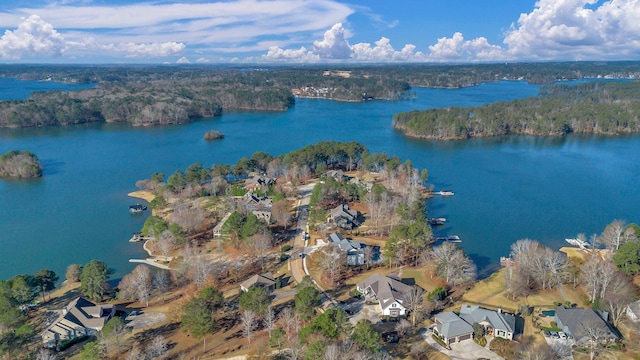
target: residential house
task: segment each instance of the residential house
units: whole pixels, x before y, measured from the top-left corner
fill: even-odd
[[[341,250],[346,252],[347,258],[347,264],[350,266],[361,265],[365,263],[364,250],[366,245],[357,241],[350,239],[345,239],[341,234],[337,233],[333,233],[329,235],[328,240],[329,244],[340,247]]]
[[[360,226],[360,215],[359,211],[355,210],[351,210],[347,204],[341,204],[335,208],[331,209],[330,214],[331,221],[335,223],[338,227],[349,230],[354,228]]]
[[[262,211],[270,211],[272,207],[272,200],[267,197],[261,197],[257,195],[253,192],[249,190],[242,198],[241,205],[245,212]]]
[[[261,189],[266,190],[270,186],[276,183],[276,179],[263,175],[258,176],[254,176],[245,180],[245,188],[250,191],[256,191],[257,189]]]
[[[375,274],[357,284],[357,290],[364,294],[368,300],[378,302],[380,311],[383,315],[395,317],[402,316],[406,316],[408,311],[404,304],[407,297],[417,285],[409,285],[404,283],[397,277],[392,275],[386,276]]]
[[[332,178],[339,182],[341,182],[349,178],[348,177],[344,172],[345,171],[338,169],[340,170],[330,170],[326,172],[326,174],[327,176]]]
[[[640,300],[637,301],[632,303],[627,306],[626,310],[626,314],[628,318],[635,322],[639,321],[640,319]]]
[[[241,291],[246,292],[252,287],[257,286],[264,287],[269,293],[275,289],[275,280],[271,272],[268,272],[264,274],[258,274],[254,275],[241,283],[240,288],[241,286]]]
[[[444,312],[446,313],[441,313],[434,316],[435,323],[434,332],[440,336],[446,344],[449,344],[472,338],[473,336],[473,329],[472,325],[466,322],[453,312]]]
[[[115,313],[115,309],[114,305],[110,304],[97,305],[82,297],[79,297],[72,301],[62,310],[60,315],[41,335],[45,347],[54,348],[59,341],[71,339],[81,336],[88,335],[93,335],[100,331],[109,319],[113,317]]]
[[[441,336],[447,344],[460,341],[471,338],[473,334],[473,324],[476,323],[484,327],[487,334],[509,340],[512,340],[516,330],[515,326],[516,322],[515,316],[510,314],[504,313],[500,308],[496,311],[474,306],[463,304],[459,314],[451,312],[436,315],[435,318],[436,325],[434,331]]]
[[[607,321],[608,317],[608,312],[598,312],[591,309],[573,308],[567,308],[560,306],[555,309],[555,321],[558,327],[568,335],[574,338],[578,343],[587,342],[593,339],[589,333],[597,332],[600,341],[605,342],[619,340],[620,336],[618,334]]]
[[[259,219],[263,220],[268,224],[270,224],[271,220],[271,211],[257,211],[252,211],[252,213]]]

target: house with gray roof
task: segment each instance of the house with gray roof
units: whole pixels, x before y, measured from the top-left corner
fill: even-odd
[[[341,234],[337,233],[331,233],[328,238],[328,243],[331,245],[338,246],[342,251],[346,252],[347,258],[347,263],[349,266],[362,265],[365,263],[364,253],[364,249],[366,245],[357,241],[350,239],[344,238]]]
[[[264,287],[269,293],[275,289],[275,280],[271,272],[268,272],[264,274],[258,274],[254,275],[241,283],[240,288],[241,286],[241,291],[246,292],[252,287],[257,286]]]
[[[359,226],[360,226],[360,215],[359,211],[350,209],[347,204],[342,204],[330,210],[330,218],[332,222],[336,224],[339,228],[350,230]]]
[[[258,189],[265,189],[272,185],[276,183],[276,179],[269,177],[265,175],[257,175],[252,177],[245,180],[245,188],[250,191],[254,191]]]
[[[473,336],[473,324],[476,323],[484,327],[487,334],[505,339],[512,340],[516,330],[516,316],[502,312],[500,308],[496,311],[474,306],[463,304],[459,314],[451,312],[436,315],[435,318],[436,325],[433,331],[441,336],[447,344],[464,340],[469,339]]]
[[[435,315],[434,319],[436,325],[434,328],[434,332],[440,336],[446,344],[449,344],[472,338],[473,336],[473,329],[472,325],[466,322],[453,312],[446,312]]]
[[[67,340],[86,335],[93,335],[102,329],[106,322],[114,316],[115,312],[115,307],[111,304],[105,304],[97,305],[90,301],[82,297],[78,297],[67,305],[61,312],[58,318],[49,326],[45,330],[41,335],[45,347],[54,348],[59,341]]]
[[[591,341],[593,337],[589,334],[597,333],[599,339],[603,342],[619,340],[620,336],[618,334],[607,321],[608,317],[608,312],[598,312],[591,309],[575,308],[566,308],[560,306],[555,309],[555,320],[558,327],[562,329],[566,334],[574,338],[578,343]]]
[[[272,200],[267,197],[261,197],[249,190],[242,198],[241,205],[245,212],[262,211],[271,211],[272,205]]]
[[[382,315],[395,317],[402,316],[406,316],[408,312],[404,305],[407,297],[417,285],[409,285],[404,283],[397,277],[392,275],[386,276],[375,274],[357,284],[357,290],[364,294],[367,299],[371,301],[377,301]]]

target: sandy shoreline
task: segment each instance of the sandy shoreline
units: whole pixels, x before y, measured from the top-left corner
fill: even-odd
[[[135,191],[127,194],[127,196],[135,198],[144,200],[148,202],[151,202],[155,197],[155,196],[151,191],[145,190],[138,190],[140,191]]]

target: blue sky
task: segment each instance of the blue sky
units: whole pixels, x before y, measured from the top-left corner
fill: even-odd
[[[3,0],[0,6],[0,62],[11,63],[297,63],[404,63],[409,62],[448,63],[569,60],[640,60],[640,0],[341,0],[203,0],[179,1],[98,0]]]

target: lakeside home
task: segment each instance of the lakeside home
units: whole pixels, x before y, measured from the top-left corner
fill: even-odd
[[[103,328],[107,321],[115,315],[115,306],[112,304],[104,304],[98,305],[82,297],[79,297],[72,301],[62,310],[60,315],[41,335],[44,346],[50,348],[54,348],[60,341],[72,339],[77,337],[94,335]]]

